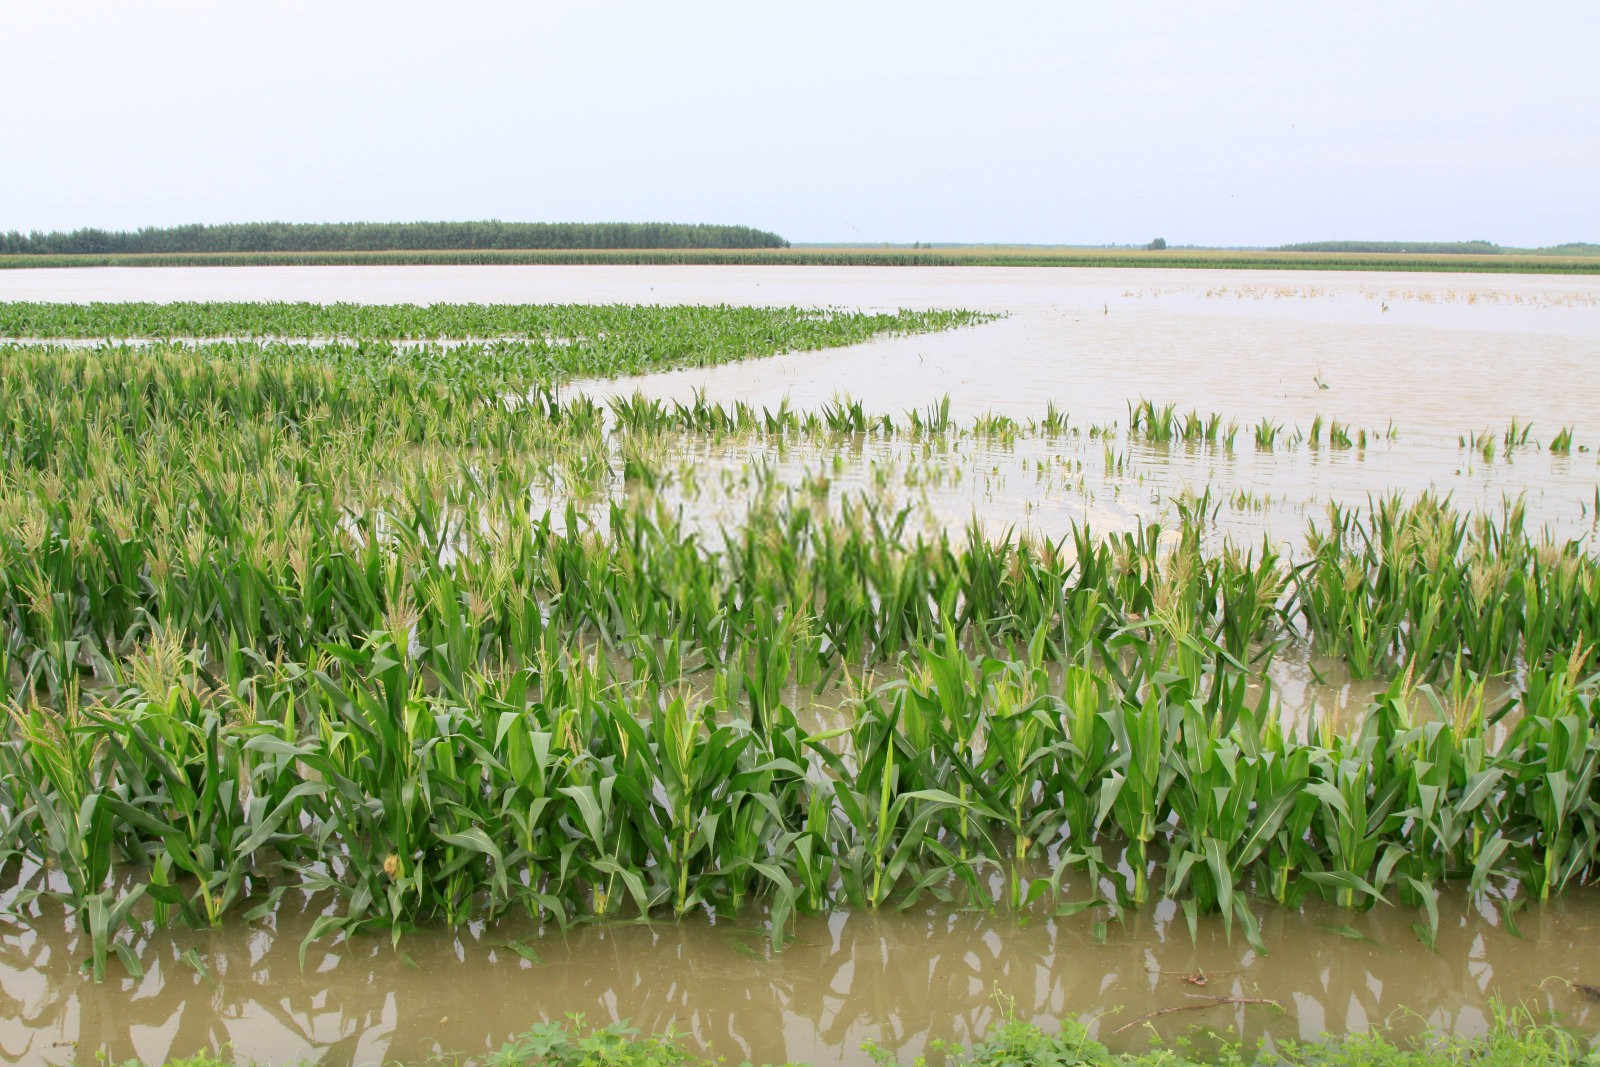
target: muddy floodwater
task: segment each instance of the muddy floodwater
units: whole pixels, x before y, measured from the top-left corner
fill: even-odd
[[[85,948],[50,911],[0,939],[0,1056],[8,1062],[88,1062],[98,1049],[151,1061],[225,1044],[246,1060],[346,1062],[484,1053],[538,1020],[582,1013],[591,1024],[625,1017],[644,1030],[673,1029],[728,1061],[851,1063],[869,1039],[910,1059],[933,1039],[972,1041],[1009,1012],[1042,1023],[1077,1017],[1112,1048],[1135,1049],[1200,1028],[1239,1039],[1300,1038],[1381,1028],[1392,1035],[1484,1031],[1495,999],[1556,1016],[1590,1033],[1600,1026],[1600,1008],[1573,985],[1600,980],[1592,949],[1600,935],[1600,892],[1577,890],[1506,920],[1496,908],[1445,899],[1435,947],[1420,942],[1409,909],[1383,908],[1359,915],[1320,905],[1292,911],[1259,906],[1268,953],[1258,953],[1214,919],[1202,919],[1192,940],[1182,915],[1168,905],[1101,927],[1087,917],[1030,919],[930,910],[855,912],[801,920],[794,941],[775,953],[754,924],[693,919],[539,932],[510,921],[456,932],[411,931],[394,950],[383,934],[309,948],[303,969],[297,951],[316,907],[288,899],[273,923],[234,922],[219,931],[162,933],[142,944],[143,977],[135,981],[118,966],[98,986],[75,968]],[[1209,1004],[1208,997],[1272,1003]]]
[[[0,300],[292,300],[382,302],[732,303],[873,309],[966,307],[1005,313],[982,326],[714,368],[570,386],[584,392],[815,407],[844,394],[894,416],[949,398],[953,417],[1040,418],[1049,402],[1070,414],[1070,430],[1052,437],[965,437],[936,450],[877,440],[795,446],[686,444],[662,491],[667,500],[706,523],[735,521],[756,467],[835,500],[854,489],[920,509],[930,530],[981,523],[1059,535],[1070,520],[1120,530],[1206,500],[1223,536],[1270,539],[1288,553],[1329,501],[1357,505],[1388,491],[1449,493],[1458,506],[1494,508],[1521,498],[1533,522],[1568,537],[1593,536],[1600,471],[1600,278],[1312,272],[937,268],[527,266],[523,267],[299,267],[0,271]],[[246,1059],[362,1062],[483,1051],[537,1021],[571,1014],[681,1032],[732,1062],[857,1062],[868,1039],[911,1057],[936,1038],[971,1040],[1010,1008],[1027,1019],[1082,1018],[1113,1047],[1133,1048],[1204,1025],[1250,1040],[1369,1030],[1482,1032],[1494,1000],[1528,1005],[1595,1034],[1600,1012],[1572,983],[1600,984],[1600,891],[1583,889],[1526,909],[1446,899],[1435,946],[1420,940],[1411,909],[1383,907],[1361,915],[1318,905],[1291,911],[1259,905],[1266,955],[1204,919],[1195,937],[1170,905],[1101,926],[1095,915],[1031,919],[926,909],[802,919],[795,942],[775,953],[758,922],[703,919],[544,931],[514,924],[406,933],[396,951],[384,936],[298,948],[321,904],[289,896],[272,921],[236,921],[215,932],[159,932],[138,945],[144,976],[134,980],[116,961],[103,985],[79,972],[86,948],[59,912],[28,908],[0,923],[0,1061],[26,1063],[91,1060],[97,1050],[155,1060],[225,1043]],[[1238,422],[1235,444],[1154,445],[1128,433],[1128,402],[1142,397]],[[1323,685],[1337,670],[1286,659],[1275,680],[1287,711],[1363,701],[1367,689]],[[1292,440],[1320,416],[1366,436],[1358,446]],[[1253,446],[1252,430],[1263,418],[1284,428],[1271,451]],[[1547,444],[1565,426],[1574,434],[1571,452],[1556,456]],[[1508,450],[1503,437],[1513,421],[1532,430]],[[1211,996],[1273,1002],[1210,1007]]]
[[[986,268],[484,266],[480,267],[359,267],[141,268],[0,272],[0,299],[572,302],[777,304],[876,310],[959,306],[1004,313],[1005,319],[975,327],[717,367],[570,386],[599,398],[623,393],[686,401],[702,390],[713,401],[815,408],[841,395],[859,399],[868,411],[898,416],[948,398],[957,422],[993,412],[1021,420],[1041,417],[1050,403],[1069,414],[1071,432],[1055,439],[968,440],[933,456],[880,442],[787,452],[722,446],[681,457],[697,484],[676,490],[686,514],[710,525],[738,518],[744,502],[739,474],[753,464],[775,465],[791,484],[826,476],[835,494],[869,488],[891,503],[917,507],[929,527],[960,528],[977,515],[986,527],[1057,535],[1071,520],[1109,531],[1173,518],[1177,501],[1197,497],[1217,506],[1218,531],[1250,542],[1264,535],[1289,550],[1329,502],[1361,506],[1376,492],[1447,492],[1459,508],[1494,508],[1520,497],[1534,522],[1569,538],[1594,528],[1600,457],[1600,278],[1562,276],[1413,273]],[[1142,398],[1238,424],[1232,448],[1152,444],[1127,436],[1128,403]],[[1318,418],[1349,430],[1349,448],[1303,441]],[[1255,448],[1252,432],[1263,419],[1283,429],[1272,451]],[[1571,452],[1556,456],[1546,446],[1565,427],[1574,432]],[[1514,420],[1529,436],[1508,450],[1504,439]],[[1462,439],[1492,440],[1491,455]]]

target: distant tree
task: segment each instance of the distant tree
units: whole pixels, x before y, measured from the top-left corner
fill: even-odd
[[[1157,237],[1148,243],[1146,247],[1149,250],[1163,250],[1167,248],[1167,243],[1165,239],[1161,237]]]
[[[462,222],[359,223],[302,224],[273,222],[214,225],[189,225],[124,232],[83,229],[71,232],[0,233],[0,253],[75,253],[98,254],[135,253],[420,250],[443,249],[644,248],[729,248],[784,247],[789,243],[777,234],[742,226],[664,223],[525,223],[486,220]]]
[[[1371,252],[1376,253],[1454,254],[1495,255],[1508,251],[1493,243],[1485,241],[1439,242],[1326,241],[1293,244],[1280,246],[1272,251],[1343,253]]]

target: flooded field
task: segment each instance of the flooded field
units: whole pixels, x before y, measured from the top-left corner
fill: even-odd
[[[1600,351],[1600,282],[1583,278],[1503,276],[974,268],[503,267],[14,270],[0,278],[0,299],[111,300],[519,301],[768,304],[886,310],[966,306],[1008,316],[979,327],[638,378],[573,383],[568,389],[601,398],[634,394],[687,402],[699,391],[715,402],[814,409],[844,395],[871,411],[897,415],[948,399],[958,422],[987,414],[1036,419],[1053,402],[1078,433],[1045,441],[973,442],[950,456],[919,457],[892,446],[781,457],[786,481],[820,473],[844,489],[885,481],[941,525],[961,527],[976,513],[986,524],[1052,533],[1074,518],[1112,530],[1172,517],[1172,500],[1212,492],[1224,531],[1292,544],[1327,503],[1362,504],[1373,493],[1435,489],[1473,510],[1524,494],[1533,518],[1570,537],[1593,525],[1600,458],[1600,381],[1592,372]],[[1235,448],[1160,447],[1087,433],[1091,428],[1127,426],[1129,404],[1142,398],[1238,423]],[[779,458],[748,448],[683,454],[707,494],[686,511],[712,522],[742,509],[739,499],[717,500],[718,471]],[[1341,449],[1286,445],[1319,417],[1367,432],[1366,447]],[[1477,434],[1500,439],[1513,422],[1532,429],[1531,444],[1486,455],[1460,442]],[[1285,442],[1269,453],[1252,447],[1251,432],[1263,420],[1283,426]],[[1565,456],[1541,448],[1568,426],[1576,443]]]
[[[871,440],[816,445],[686,439],[669,453],[672,458],[651,494],[691,526],[710,531],[742,519],[752,483],[770,475],[832,505],[867,494],[889,507],[910,507],[924,532],[961,531],[974,522],[991,537],[1014,533],[1056,538],[1074,522],[1104,533],[1134,530],[1151,522],[1175,524],[1183,507],[1204,512],[1212,519],[1207,539],[1253,545],[1265,538],[1288,555],[1298,554],[1308,522],[1322,520],[1329,504],[1359,508],[1381,494],[1441,493],[1466,510],[1494,512],[1515,500],[1522,500],[1534,522],[1561,537],[1583,537],[1595,528],[1598,467],[1593,453],[1551,454],[1536,438],[1505,453],[1503,426],[1484,436],[1493,441],[1492,457],[1455,436],[1414,437],[1379,426],[1360,426],[1367,444],[1336,447],[1291,438],[1310,429],[1310,422],[1285,425],[1272,449],[1252,444],[1253,424],[1238,425],[1234,444],[1152,443],[1124,431],[1126,412],[1106,426],[1082,426],[1057,436],[969,437],[932,447]],[[557,488],[538,494],[540,504],[563,499]],[[612,488],[614,496],[625,493],[620,477]]]
[[[1309,285],[1208,278],[1141,285],[1114,275],[1047,293],[1021,282],[1008,291],[976,290],[1010,318],[957,333],[874,342],[866,348],[578,385],[600,397],[631,394],[688,402],[699,391],[715,401],[814,407],[846,394],[873,411],[898,413],[949,398],[954,416],[1038,417],[1047,402],[1068,413],[1080,432],[1066,439],[974,445],[963,455],[921,459],[870,454],[830,471],[820,456],[809,467],[846,486],[886,477],[945,526],[977,515],[987,524],[1050,532],[1072,517],[1111,530],[1171,517],[1173,499],[1210,492],[1222,506],[1219,525],[1236,536],[1292,543],[1329,502],[1360,504],[1373,493],[1442,490],[1466,508],[1496,507],[1505,497],[1525,494],[1532,513],[1568,537],[1594,525],[1597,456],[1586,450],[1561,457],[1527,447],[1487,457],[1460,442],[1477,433],[1501,437],[1514,418],[1544,442],[1565,426],[1592,427],[1600,390],[1588,379],[1600,351],[1600,286],[1585,282],[1506,284],[1448,277],[1400,281],[1332,277]],[[1083,431],[1127,424],[1127,405],[1142,398],[1238,423],[1241,438],[1233,449],[1156,446]],[[1263,420],[1305,432],[1319,416],[1365,430],[1368,443],[1361,448],[1251,447],[1251,430]],[[726,457],[696,456],[698,469],[712,472]],[[956,291],[934,281],[923,299]],[[804,477],[806,462],[790,460],[794,477]]]
[[[1595,804],[1593,533],[1600,505],[1600,279],[1175,271],[614,267],[106,269],[0,272],[0,301],[310,301],[972,308],[1002,317],[960,327],[627,378],[560,384],[559,401],[628,399],[820,411],[848,397],[896,430],[809,434],[617,431],[616,408],[567,437],[533,428],[540,407],[450,407],[446,391],[413,424],[409,401],[443,370],[384,381],[388,392],[362,410],[411,438],[365,441],[320,394],[297,408],[345,452],[297,451],[303,434],[270,400],[254,430],[195,460],[208,443],[181,403],[159,443],[199,498],[175,496],[135,520],[122,512],[61,522],[81,554],[38,552],[47,525],[16,504],[0,526],[0,562],[48,560],[1,589],[31,641],[0,649],[0,686],[16,674],[75,729],[79,682],[105,672],[106,728],[86,716],[77,753],[98,774],[129,776],[141,808],[119,832],[125,858],[147,849],[188,775],[213,774],[204,743],[227,744],[250,788],[286,781],[340,782],[347,808],[308,788],[287,834],[243,803],[218,854],[273,838],[308,874],[259,917],[255,872],[181,870],[216,879],[181,903],[191,920],[250,887],[210,930],[144,923],[157,896],[176,908],[172,885],[158,879],[97,983],[81,965],[98,952],[64,884],[6,853],[18,872],[0,922],[0,1060],[151,1059],[229,1044],[241,1058],[374,1062],[484,1052],[537,1020],[578,1014],[688,1033],[711,1054],[759,1062],[856,1063],[867,1040],[911,1058],[936,1039],[972,1041],[1011,1007],[1024,1018],[1089,1021],[1118,1049],[1210,1026],[1238,1038],[1479,1031],[1497,1003],[1523,1004],[1593,1034],[1600,1009],[1574,983],[1600,984],[1589,947],[1600,937],[1593,838],[1557,832]],[[617,837],[598,832],[585,764],[639,774],[625,825],[677,824],[655,810],[684,772],[628,762],[731,719],[764,780],[732,798],[707,793],[708,811],[771,788],[775,824],[804,826],[838,866],[814,873],[798,831],[762,837],[788,888],[765,896],[751,853],[694,868],[666,833],[627,838],[651,886],[617,919]],[[546,819],[507,864],[434,860],[468,831],[363,822],[405,775],[341,755],[388,709],[406,723],[391,748],[410,774],[436,751],[525,768],[530,750],[567,777],[529,806],[526,772],[462,788],[450,816],[482,833]],[[58,450],[84,456],[94,487],[125,477],[167,493],[166,469],[116,437],[43,360],[26,364],[59,406],[38,427],[15,415],[38,453],[15,463],[43,510],[74,489],[57,471],[38,474]],[[1246,837],[1223,793],[1259,816],[1317,789],[1298,831],[1260,852],[1207,858],[1199,828],[1232,844]],[[849,820],[893,782],[918,893],[880,891],[884,838]],[[1036,544],[1154,523],[1160,543],[1118,541],[1094,577]],[[418,858],[416,898],[389,897],[406,932],[343,936],[318,920],[360,917]],[[568,453],[590,449],[584,505],[600,544],[528,526],[575,495]],[[1031,715],[1056,730],[1023,791],[996,751]],[[1350,551],[1307,538],[1307,526],[1402,495],[1416,510],[1394,509],[1349,530]],[[1136,423],[1134,404],[1173,405],[1216,429],[1169,440]],[[138,348],[153,395],[194,381],[185,352]],[[12,713],[41,768],[61,739],[49,718],[17,701]],[[388,513],[352,519],[337,491],[344,480],[387,493]],[[1138,780],[1139,729],[1148,728],[1178,785]],[[393,342],[406,359],[455,358],[484,338]],[[482,541],[444,544],[439,515],[482,508]],[[0,810],[44,809],[57,798],[0,786]],[[599,922],[533,924],[526,912],[592,908]],[[980,840],[965,813],[969,789],[994,789]],[[171,742],[187,770],[162,771],[138,744]],[[852,508],[910,509],[904,528],[871,525]],[[1028,839],[1096,842],[1092,859],[1052,843],[1047,863]],[[100,573],[115,595],[51,593]],[[839,811],[807,817],[809,798],[831,782]],[[289,359],[283,396],[322,380]],[[950,432],[906,431],[908,411],[949,421]],[[1347,809],[1359,798],[1393,805],[1369,825]],[[1296,775],[1269,788],[1279,755],[1305,755]],[[155,603],[180,624],[169,634],[137,613]],[[478,772],[432,767],[441,793]],[[99,404],[127,399],[84,367]],[[867,707],[860,682],[904,682]],[[1226,735],[1232,755],[1217,758],[1197,726]],[[304,540],[273,542],[283,524],[309,522]]]
[[[28,931],[7,930],[0,952],[0,985],[8,1003],[0,1029],[0,1056],[13,1063],[85,1062],[99,1050],[152,1063],[207,1047],[230,1046],[242,1060],[367,1063],[486,1053],[539,1019],[582,1013],[591,1023],[625,1017],[645,1031],[675,1030],[732,1062],[854,1064],[864,1041],[877,1041],[908,1062],[934,1038],[972,1043],[1010,1011],[1041,1023],[1077,1017],[1114,1049],[1136,1049],[1201,1028],[1242,1038],[1306,1038],[1378,1028],[1399,1037],[1432,1029],[1473,1035],[1486,1029],[1492,999],[1558,1015],[1587,1032],[1600,1028],[1600,1007],[1572,985],[1597,981],[1591,946],[1600,935],[1600,896],[1590,889],[1516,916],[1514,924],[1447,899],[1435,948],[1418,941],[1408,911],[1389,908],[1354,916],[1327,906],[1264,914],[1266,955],[1224,935],[1219,922],[1203,919],[1193,940],[1176,908],[1165,906],[1102,930],[1083,918],[1029,920],[931,910],[841,913],[800,923],[794,942],[776,953],[748,927],[697,920],[590,927],[543,935],[512,920],[456,933],[423,930],[406,935],[397,951],[379,934],[297,956],[310,916],[287,906],[274,923],[235,924],[214,933],[177,932],[152,938],[140,953],[146,975],[95,984],[71,966],[84,950],[48,912]],[[1272,1004],[1208,1005],[1205,997],[1259,999]]]

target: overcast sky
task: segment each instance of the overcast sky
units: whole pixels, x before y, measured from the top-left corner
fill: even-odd
[[[452,0],[383,3],[160,0],[4,0],[0,108],[0,229],[132,228],[194,221],[455,219],[720,221],[770,228],[795,241],[990,241],[1001,242],[1269,244],[1306,239],[1486,239],[1521,245],[1600,239],[1600,1],[1424,4],[1381,0],[1225,3],[914,2],[698,3],[689,0],[602,4]]]

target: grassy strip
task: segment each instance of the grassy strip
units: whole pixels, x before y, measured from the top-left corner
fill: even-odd
[[[1478,1067],[1548,1066],[1599,1063],[1592,1044],[1557,1026],[1539,1024],[1526,1014],[1496,1008],[1487,1034],[1472,1038],[1433,1035],[1410,1041],[1392,1041],[1381,1035],[1346,1036],[1317,1042],[1275,1042],[1252,1048],[1224,1041],[1208,1053],[1198,1052],[1183,1040],[1174,1048],[1158,1047],[1146,1052],[1117,1054],[1089,1036],[1082,1024],[1066,1019],[1053,1034],[1031,1023],[1013,1019],[998,1026],[970,1049],[946,1045],[912,1061],[915,1065],[942,1064],[952,1067],[1049,1067],[1075,1065],[1114,1067],[1209,1067],[1213,1065],[1283,1065],[1287,1067],[1426,1067],[1443,1064],[1472,1064]],[[894,1064],[902,1061],[890,1053],[873,1054],[875,1064]],[[618,1061],[651,1064],[650,1059]],[[654,1039],[641,1039],[646,1051]],[[650,1049],[645,1056],[661,1054]],[[501,1063],[529,1062],[513,1059]]]
[[[1600,244],[1589,242],[1573,242],[1541,247],[1508,247],[1481,240],[1454,242],[1338,241],[1303,242],[1278,246],[1275,251],[1315,252],[1332,253],[1372,252],[1377,253],[1511,255],[1600,255]]]
[[[810,247],[774,249],[629,250],[625,249],[451,250],[356,252],[207,253],[52,255],[0,254],[0,268],[120,266],[421,265],[793,265],[840,266],[1030,266],[1359,271],[1586,274],[1600,272],[1600,257],[1584,256],[1347,253],[1168,249],[1164,250],[1051,249],[978,247],[955,249],[871,249],[847,247]]]
[[[1318,1042],[1281,1042],[1252,1048],[1225,1042],[1209,1053],[1197,1052],[1184,1041],[1174,1048],[1156,1048],[1146,1052],[1116,1053],[1091,1037],[1079,1022],[1064,1019],[1054,1031],[1014,1019],[1001,1023],[970,1049],[937,1041],[929,1053],[909,1061],[869,1044],[863,1059],[881,1065],[904,1063],[956,1067],[1236,1067],[1273,1064],[1288,1067],[1429,1067],[1455,1064],[1482,1067],[1559,1067],[1600,1063],[1594,1044],[1559,1026],[1538,1023],[1525,1013],[1496,1008],[1487,1033],[1479,1037],[1427,1036],[1414,1040],[1391,1040],[1379,1034],[1333,1038]],[[489,1067],[540,1064],[550,1067],[686,1067],[710,1063],[679,1034],[642,1035],[624,1024],[592,1029],[577,1017],[567,1022],[538,1024],[486,1056],[429,1062],[480,1063]],[[167,1067],[231,1067],[240,1062],[223,1055],[205,1053],[168,1061]]]

